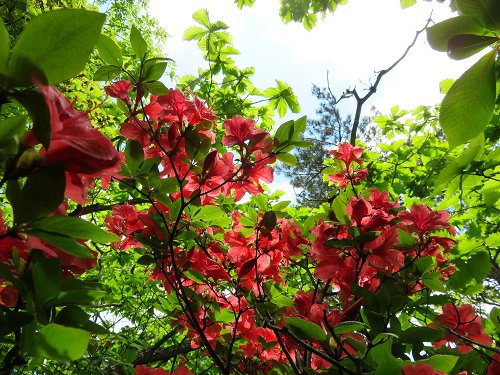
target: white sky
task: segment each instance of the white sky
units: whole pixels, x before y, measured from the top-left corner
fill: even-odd
[[[314,119],[318,102],[311,94],[312,82],[321,87],[327,86],[326,75],[329,70],[330,88],[337,97],[348,88],[356,87],[360,95],[364,95],[364,83],[375,82],[374,73],[390,66],[402,55],[415,36],[416,31],[422,29],[432,12],[432,19],[437,22],[453,16],[447,5],[419,0],[418,4],[403,11],[399,5],[399,0],[351,0],[347,5],[339,6],[334,15],[318,22],[316,27],[310,32],[306,31],[301,24],[290,23],[286,25],[279,18],[279,0],[257,0],[252,8],[238,9],[233,0],[150,0],[150,13],[157,19],[170,35],[164,50],[177,63],[177,75],[190,74],[197,75],[198,67],[207,67],[195,42],[181,41],[185,28],[197,25],[191,15],[200,8],[208,9],[211,23],[220,20],[229,26],[228,32],[233,36],[233,44],[242,54],[234,57],[237,66],[241,69],[252,66],[257,70],[251,81],[261,90],[275,86],[276,79],[287,82],[298,97],[301,108],[301,114],[287,114],[284,119],[275,118],[277,125],[289,119],[296,119],[304,115]],[[419,105],[433,105],[443,100],[439,90],[439,82],[446,78],[457,78],[476,61],[478,57],[457,61],[449,59],[445,53],[433,51],[426,41],[426,34],[422,33],[405,60],[383,78],[378,90],[364,106],[364,110],[368,113],[372,104],[383,113],[388,113],[391,107],[398,105],[403,109],[411,110]],[[281,189],[287,192],[284,200],[293,200],[292,191],[285,179],[281,178],[270,187],[274,190]],[[355,110],[355,101],[353,97],[344,102],[339,107],[343,116]]]

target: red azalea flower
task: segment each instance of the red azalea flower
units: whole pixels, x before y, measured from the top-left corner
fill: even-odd
[[[452,235],[456,235],[456,230],[449,225],[449,214],[446,210],[432,211],[427,205],[421,204],[413,204],[410,211],[411,212],[405,211],[400,212],[397,216],[406,224],[409,231],[412,232],[417,232],[419,236],[437,229],[447,229]]]
[[[435,321],[443,326],[454,330],[458,334],[468,338],[478,343],[490,346],[493,342],[491,337],[484,333],[484,329],[481,323],[481,318],[475,314],[475,308],[468,304],[457,307],[450,303],[449,303],[443,307],[442,306],[443,314],[436,317]],[[469,344],[461,342],[459,337],[446,331],[445,336],[445,340],[449,342],[457,342],[457,347],[461,353],[468,353],[472,348]]]
[[[245,119],[240,116],[236,116],[231,119],[224,121],[224,127],[226,131],[227,135],[223,135],[222,142],[224,146],[243,145],[245,141],[253,139],[258,132],[254,131],[255,121],[251,119]]]
[[[334,183],[339,183],[339,188],[342,189],[346,188],[349,183],[356,185],[360,184],[362,178],[366,180],[368,174],[367,169],[362,169],[354,170],[350,168],[347,169],[343,169],[342,172],[332,175],[328,176],[328,180]]]
[[[402,374],[405,375],[445,375],[444,373],[437,371],[435,371],[433,367],[431,365],[422,363],[416,363],[413,365],[409,364],[404,366],[402,369]]]
[[[487,367],[488,373],[487,371],[487,375],[500,375],[500,355],[497,353],[495,353],[492,359],[492,363]]]
[[[126,103],[130,102],[129,94],[129,90],[133,87],[130,81],[125,80],[121,80],[116,82],[112,84],[104,87],[105,92],[110,96],[115,98],[119,98],[120,99]]]
[[[362,219],[367,216],[371,214],[372,210],[371,204],[363,198],[358,199],[351,196],[350,201],[346,208],[346,213],[350,216],[355,220],[357,226],[360,227],[362,226]]]
[[[63,163],[70,184],[67,184],[65,195],[79,204],[87,203],[86,193],[79,190],[83,186],[82,175],[93,177],[100,177],[106,174],[112,174],[120,170],[120,155],[107,137],[92,126],[88,114],[77,111],[69,100],[55,88],[50,86],[44,86],[34,77],[33,81],[41,91],[42,95],[48,106],[50,112],[52,136],[49,151],[42,147],[39,154],[45,157],[44,164],[48,165]],[[23,143],[31,147],[40,143],[31,129],[23,139]]]
[[[358,146],[353,147],[350,143],[347,142],[343,143],[338,143],[338,150],[332,150],[327,153],[334,155],[334,160],[340,160],[344,161],[347,169],[350,165],[353,161],[359,165],[363,165],[363,161],[360,157],[363,151],[363,148]]]
[[[157,102],[164,108],[158,113],[164,122],[186,122],[196,124],[191,122],[191,120],[196,114],[197,110],[192,101],[187,99],[182,91],[178,89],[170,89],[168,94],[157,97]]]

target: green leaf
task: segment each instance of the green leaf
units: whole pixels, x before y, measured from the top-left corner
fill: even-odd
[[[4,262],[0,262],[0,278],[4,279],[12,283],[16,289],[23,297],[27,298],[29,291],[29,290],[25,283],[21,280],[15,277],[10,269]]]
[[[200,284],[207,283],[207,281],[204,275],[200,272],[192,269],[187,269],[189,270],[184,271],[185,276],[190,279]]]
[[[467,58],[477,53],[496,42],[498,39],[497,37],[487,36],[483,36],[468,34],[463,34],[452,37],[448,42],[448,54],[450,58],[458,60]]]
[[[282,162],[287,164],[293,167],[296,165],[297,161],[296,157],[293,155],[289,153],[280,153],[276,155],[276,158]]]
[[[167,66],[167,62],[162,61],[157,63],[156,63],[148,68],[145,75],[145,80],[148,81],[156,81],[160,79],[163,75]]]
[[[132,47],[133,50],[136,55],[141,61],[145,59],[146,58],[147,48],[147,43],[146,43],[138,29],[134,26],[132,26],[130,36],[130,40]]]
[[[294,131],[293,126],[294,128],[294,121],[290,120],[281,125],[277,130],[274,138],[278,140],[280,144],[280,145],[287,142],[288,141],[292,138]]]
[[[33,236],[39,238],[64,251],[69,254],[75,255],[80,258],[93,258],[93,256],[88,249],[84,246],[79,244],[72,238],[68,236],[62,235],[57,233],[49,232],[41,230],[30,230],[28,233]]]
[[[109,333],[106,329],[90,321],[89,320],[89,314],[85,313],[80,307],[76,306],[67,306],[60,311],[57,315],[53,322],[53,323],[68,327],[79,328],[88,332],[100,335],[105,335]]]
[[[192,128],[186,132],[185,133],[185,150],[190,160],[194,160],[197,155],[201,144],[197,129]]]
[[[332,208],[338,221],[342,224],[347,226],[350,225],[350,219],[346,212],[346,209],[347,205],[343,203],[341,197],[339,196],[337,197],[336,197],[332,203]]]
[[[50,300],[58,297],[61,287],[61,259],[57,258],[52,258],[48,259],[41,259],[37,261],[33,267],[33,281],[35,289],[36,301],[37,305],[41,307]]]
[[[129,140],[125,149],[125,157],[127,162],[127,166],[130,171],[132,176],[134,176],[139,168],[140,164],[144,161],[144,150],[140,142],[135,140]]]
[[[0,18],[0,86],[3,86],[5,78],[8,76],[8,62],[10,55],[10,40],[9,35],[2,20]]]
[[[375,374],[378,375],[400,375],[402,374],[401,370],[404,365],[404,362],[394,357],[391,352],[392,342],[393,337],[389,337],[389,339],[383,343],[377,345],[372,348],[372,354],[375,362],[377,366]],[[385,340],[387,335],[385,334],[380,334],[373,341],[374,344],[379,343],[383,340]]]
[[[311,340],[326,341],[326,335],[323,330],[319,325],[309,322],[299,318],[287,317],[283,317],[283,319],[290,331],[296,335],[299,339],[306,340]]]
[[[442,276],[440,272],[429,272],[424,275],[421,280],[422,280],[423,284],[432,290],[444,293],[446,292],[446,290],[443,285],[441,280],[440,279]]]
[[[452,86],[443,100],[440,112],[439,120],[449,143],[451,149],[471,140],[480,134],[487,126],[493,114],[496,95],[495,76],[495,64],[494,55],[488,53],[463,74]]]
[[[274,211],[270,210],[264,213],[261,223],[266,229],[270,231],[274,229],[276,225],[276,215]]]
[[[46,78],[48,84],[55,84],[76,76],[83,70],[87,61],[99,38],[100,32],[106,15],[95,12],[77,9],[61,9],[43,13],[32,19],[21,34],[12,52],[9,69],[10,86],[32,86],[31,73],[37,73],[39,79]]]
[[[211,27],[210,26],[209,17],[208,11],[205,9],[200,9],[194,13],[192,17],[194,20],[207,28]]]
[[[164,194],[171,194],[175,193],[180,190],[180,187],[176,177],[169,177],[162,179],[157,185],[154,189]]]
[[[87,289],[83,290],[78,288],[77,290],[73,290],[61,291],[57,299],[52,300],[45,305],[46,308],[61,306],[64,306],[72,304],[77,305],[83,305],[91,303],[100,298],[106,295],[106,292]]]
[[[500,8],[497,0],[456,0],[456,3],[462,15],[471,16],[478,20],[479,23],[486,28],[493,31],[498,32],[499,28],[500,20]]]
[[[169,91],[169,89],[162,82],[158,81],[155,82],[145,83],[145,85],[148,91],[152,94],[157,96],[164,95],[168,95]]]
[[[414,0],[400,0],[401,8],[404,9],[405,9],[414,5],[418,1]]]
[[[177,199],[170,204],[168,215],[169,217],[172,222],[176,220],[180,213],[181,209],[182,202],[180,198]]]
[[[115,66],[120,68],[123,64],[123,60],[121,51],[117,44],[109,37],[107,35],[101,34],[98,42],[97,47],[99,54],[102,59],[106,64]]]
[[[417,362],[431,365],[435,371],[440,371],[446,373],[450,373],[453,369],[459,357],[448,355],[435,355],[426,360],[421,360]]]
[[[418,342],[432,342],[436,341],[444,335],[443,331],[435,329],[428,327],[411,327],[401,332],[399,336],[399,342],[403,343],[414,344]]]
[[[12,145],[16,145],[16,136],[21,140],[21,135],[25,132],[26,128],[26,124],[29,116],[24,115],[20,115],[16,116],[9,117],[0,123],[0,149],[6,148]],[[1,23],[0,26],[1,29]]]
[[[274,205],[272,208],[275,211],[280,211],[286,208],[291,202],[292,201],[283,201]]]
[[[51,126],[49,109],[42,95],[38,92],[27,90],[12,93],[12,97],[20,103],[27,111],[33,123],[33,130],[37,139],[41,142],[45,149],[49,149],[51,137]]]
[[[121,69],[114,66],[107,65],[101,67],[94,73],[93,80],[96,81],[108,81],[112,80],[115,76],[121,73]]]
[[[73,361],[81,358],[87,349],[91,334],[83,330],[64,326],[52,323],[40,329],[35,339],[36,351],[36,356],[64,361]]]
[[[449,90],[455,81],[454,79],[445,79],[441,81],[439,85],[440,85],[440,90],[441,94],[446,94]]]
[[[37,170],[29,175],[24,186],[19,193],[18,201],[22,203],[14,206],[14,220],[16,224],[26,223],[51,214],[56,210],[63,201],[66,182],[63,164],[55,164],[57,165],[46,166]]]
[[[492,266],[490,261],[490,257],[487,251],[479,251],[471,256],[467,261],[467,273],[476,280],[477,283],[482,283],[490,271]]]
[[[334,332],[337,334],[349,333],[351,332],[360,331],[364,329],[370,329],[370,327],[366,324],[360,322],[354,321],[345,321],[338,324],[334,327]]]
[[[200,40],[209,32],[205,29],[200,27],[191,27],[187,29],[186,29],[183,35],[183,40],[188,40],[186,41],[195,40]]]
[[[448,44],[449,40],[458,35],[468,34],[483,35],[487,32],[477,21],[474,17],[466,16],[458,16],[460,17],[451,18],[436,24],[426,29],[428,41],[431,47],[439,51],[448,52]]]
[[[0,338],[2,338],[24,326],[25,326],[33,321],[35,317],[33,314],[26,312],[12,312],[8,311],[5,315],[4,322],[0,323]],[[0,312],[0,320],[3,313],[4,312]]]
[[[493,308],[490,314],[490,319],[493,323],[498,332],[499,330],[500,332],[500,309],[495,307],[496,308]]]
[[[60,234],[78,239],[89,239],[93,241],[102,243],[119,242],[120,240],[116,235],[105,231],[94,224],[80,218],[74,217],[69,217],[62,215],[58,215],[41,219],[30,223],[27,229],[36,229]]]

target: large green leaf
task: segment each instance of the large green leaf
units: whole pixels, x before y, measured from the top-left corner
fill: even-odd
[[[482,283],[485,278],[489,273],[492,267],[489,254],[485,251],[480,251],[470,257],[467,262],[467,273],[477,281],[475,282]]]
[[[86,350],[90,339],[91,334],[83,330],[64,326],[56,324],[48,324],[39,331],[35,341],[36,349],[36,355],[39,357],[43,357],[63,361],[73,361],[82,357]]]
[[[448,42],[448,53],[449,57],[453,58],[458,60],[467,58],[479,52],[489,46],[498,41],[498,37],[487,36],[483,36],[468,34],[463,34],[452,37]]]
[[[311,340],[326,341],[326,335],[323,330],[319,325],[309,322],[299,318],[287,317],[283,317],[283,319],[290,331],[296,335],[299,339],[306,340]]]
[[[495,64],[495,55],[488,53],[469,69],[456,81],[448,92],[442,103],[439,119],[442,127],[447,138],[451,149],[469,141],[479,135],[487,126],[493,114],[496,95]]]
[[[500,2],[497,0],[456,0],[456,3],[460,11],[463,15],[471,16],[477,19],[480,24],[486,28],[497,32],[500,28]]]
[[[76,217],[69,217],[61,215],[44,218],[33,222],[29,223],[29,228],[52,232],[78,239],[89,239],[96,242],[106,243],[113,242],[118,242],[119,238],[113,234],[105,231],[92,223]]]
[[[71,237],[52,232],[49,232],[41,230],[30,230],[25,233],[41,239],[62,250],[68,253],[76,256],[80,258],[93,258],[93,256],[88,249],[84,246],[79,244]]]
[[[18,101],[27,111],[33,123],[33,131],[39,142],[47,149],[49,149],[51,137],[51,131],[50,114],[49,109],[42,95],[38,92],[30,90],[25,90],[13,93],[12,92],[12,97]]]
[[[29,116],[24,115],[12,116],[0,122],[0,149],[6,148],[17,143],[15,138],[17,135],[21,139],[21,135],[25,132],[26,128],[26,124]]]
[[[435,355],[430,358],[426,360],[421,360],[417,362],[421,363],[425,363],[431,365],[436,371],[440,371],[446,373],[450,373],[453,369],[458,359],[459,358],[454,356],[448,355]]]
[[[429,327],[412,327],[403,331],[399,336],[399,342],[413,344],[419,342],[431,342],[438,341],[439,338],[444,335],[444,331],[434,329]]]
[[[45,77],[49,84],[54,84],[73,77],[82,71],[88,59],[98,40],[102,26],[105,20],[105,15],[95,12],[77,9],[62,9],[44,13],[32,19],[21,34],[13,50],[9,68],[10,86],[32,86],[31,74],[36,73],[40,74],[39,78]]]
[[[477,21],[474,17],[466,16],[458,16],[460,17],[451,18],[436,24],[433,26],[427,29],[427,35],[428,41],[432,48],[444,52],[448,51],[448,43],[450,39],[458,35],[468,34],[483,35],[487,32]]]
[[[0,85],[3,85],[5,77],[8,75],[8,62],[10,54],[10,42],[9,35],[1,19],[0,20]]]
[[[48,259],[41,259],[34,264],[33,271],[33,281],[35,289],[37,306],[42,306],[51,299],[55,299],[59,295],[61,287],[61,259],[57,258],[52,258]]]
[[[26,223],[51,214],[56,210],[63,201],[66,181],[63,164],[58,164],[41,168],[31,174],[27,179],[22,189],[14,193],[16,202],[11,202],[14,209],[14,220],[16,224]],[[15,184],[10,184],[9,187],[15,189]]]

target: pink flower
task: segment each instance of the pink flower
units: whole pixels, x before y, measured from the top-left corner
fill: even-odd
[[[447,229],[452,235],[456,235],[456,230],[449,225],[449,215],[446,210],[432,211],[427,205],[421,204],[413,204],[410,211],[411,212],[405,211],[400,212],[397,216],[407,225],[407,229],[411,232],[417,232],[420,236],[433,230],[440,229]]]
[[[125,102],[125,103],[129,103],[130,101],[129,95],[129,91],[132,87],[132,85],[129,81],[125,80],[122,80],[115,82],[112,84],[104,87],[105,92],[110,96],[114,98],[118,98]]]
[[[343,143],[338,143],[338,150],[332,150],[327,153],[334,155],[334,160],[340,160],[344,161],[347,169],[350,165],[353,161],[359,165],[363,165],[363,161],[360,157],[363,151],[363,148],[358,146],[353,147],[350,143],[347,142]]]
[[[457,307],[450,303],[449,303],[442,308],[443,314],[436,317],[435,322],[436,322],[447,328],[453,329],[458,335],[466,337],[478,343],[490,346],[493,342],[491,337],[484,333],[484,329],[481,323],[481,318],[475,314],[475,308],[468,304]],[[445,340],[449,342],[457,342],[458,350],[462,353],[468,353],[472,348],[469,343],[462,342],[459,337],[447,331],[445,332]],[[435,344],[441,346],[444,342],[440,342]]]

